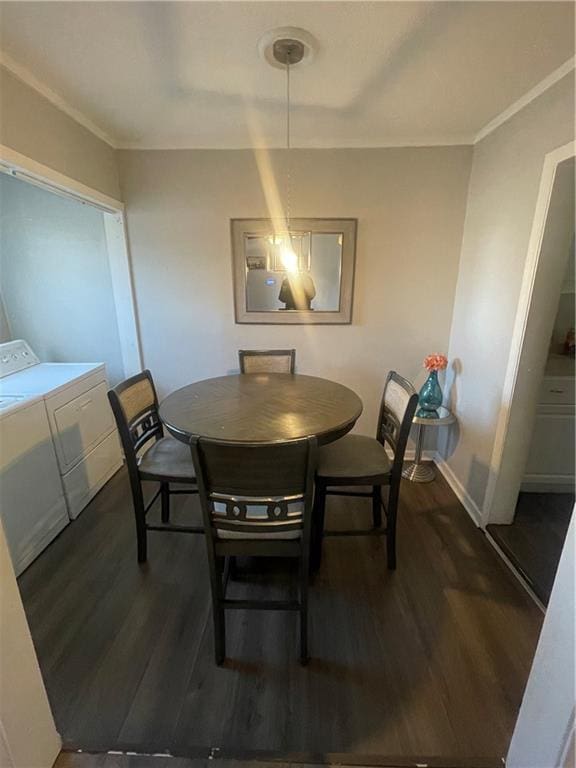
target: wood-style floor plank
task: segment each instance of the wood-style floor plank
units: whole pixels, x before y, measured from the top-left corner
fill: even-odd
[[[455,765],[474,760],[497,760],[506,753],[543,617],[469,518],[441,477],[424,486],[403,481],[398,530],[398,571],[386,570],[385,537],[326,537],[322,567],[312,584],[310,597],[311,663],[304,669],[298,663],[296,616],[278,612],[229,612],[227,619],[228,660],[223,668],[215,667],[206,557],[201,536],[150,533],[149,563],[137,565],[130,496],[126,477],[122,470],[19,580],[22,595],[58,728],[68,746],[106,751],[113,749],[192,756],[214,746],[235,753],[390,756],[443,760]],[[248,562],[231,585],[235,596],[284,595],[290,572],[256,571]],[[330,496],[328,503],[328,526],[333,529],[370,524],[370,501]],[[198,499],[194,497],[175,497],[175,519],[199,521]]]
[[[336,765],[340,768],[359,768],[363,766],[375,768],[421,768],[421,764],[401,758],[387,759],[365,762],[360,759],[351,763],[346,762],[343,755],[330,755],[328,760],[322,763],[303,762],[295,757],[288,760],[251,758],[222,758],[212,757],[180,758],[167,755],[90,753],[83,752],[61,752],[53,768],[320,768],[327,765]],[[495,762],[462,761],[458,763],[433,760],[426,768],[502,768]]]

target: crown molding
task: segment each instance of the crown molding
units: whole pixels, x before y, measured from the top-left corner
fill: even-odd
[[[296,144],[291,145],[292,150],[353,150],[376,149],[412,148],[471,146],[474,140],[473,136],[456,135],[456,136],[432,137],[411,137],[404,139],[363,142],[341,144],[325,143],[318,142],[304,146]],[[166,145],[160,141],[157,143],[144,141],[119,143],[116,148],[120,150],[135,151],[168,151],[189,150],[212,151],[254,151],[263,150],[270,151],[287,149],[285,144],[242,144],[222,146],[216,146],[209,144],[204,145],[200,143],[192,145],[186,143]]]
[[[384,140],[378,143],[348,142],[346,146],[320,143],[316,145],[296,148],[305,149],[356,149],[446,146],[464,146],[475,145],[485,138],[576,68],[576,56],[569,59],[488,123],[473,136],[415,137],[399,140]],[[198,144],[191,146],[184,143],[180,144],[165,145],[161,142],[119,142],[112,137],[79,110],[74,107],[6,53],[0,50],[0,64],[20,80],[45,98],[56,107],[114,149],[127,150],[230,150],[244,150],[285,148],[272,146],[258,147],[243,145],[220,147]]]
[[[478,132],[474,138],[473,143],[476,144],[486,137],[510,119],[516,114],[527,106],[572,71],[576,66],[576,57],[570,57],[565,63],[555,70],[488,123]]]
[[[30,71],[18,63],[10,56],[4,52],[0,51],[0,64],[22,82],[47,99],[50,103],[111,147],[117,149],[117,144],[113,138],[80,111],[72,106],[58,94],[33,75]]]

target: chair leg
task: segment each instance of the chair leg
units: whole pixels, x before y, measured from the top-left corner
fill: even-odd
[[[372,505],[373,527],[376,528],[381,528],[382,524],[382,511],[381,488],[380,486],[373,486],[372,493]]]
[[[135,518],[137,545],[137,559],[139,563],[144,563],[147,559],[147,540],[146,517],[143,495],[140,486],[137,492],[133,492],[133,502]]]
[[[137,558],[139,563],[145,563],[147,560],[147,532],[144,524],[141,525],[137,519],[136,527],[137,529]]]
[[[229,581],[232,577],[235,566],[235,556],[229,556],[224,559],[221,570],[222,592],[222,596],[223,600],[226,596],[226,593]]]
[[[216,665],[221,666],[225,659],[226,652],[225,648],[226,644],[225,635],[225,612],[221,605],[219,600],[213,600],[213,607],[214,628],[215,642],[215,661]]]
[[[300,606],[300,664],[305,665],[309,662],[308,641],[308,602],[309,564],[309,557],[305,554],[302,558],[300,566],[299,586]]]
[[[398,501],[399,489],[391,485],[389,496],[387,510],[387,525],[386,529],[387,547],[387,565],[389,570],[396,570],[396,524]]]
[[[166,524],[170,522],[170,498],[169,485],[166,481],[161,484],[161,519],[162,523]]]
[[[321,563],[326,501],[326,486],[322,483],[317,481],[315,488],[312,528],[312,548],[310,562],[312,572],[319,570]]]
[[[223,572],[221,559],[213,556],[210,563],[212,594],[212,607],[214,627],[215,657],[215,661],[216,665],[221,666],[224,662],[226,653],[225,624],[225,613],[222,603],[224,598],[223,581]]]

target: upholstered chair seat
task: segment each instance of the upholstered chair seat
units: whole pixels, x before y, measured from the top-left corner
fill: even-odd
[[[349,434],[334,442],[319,449],[318,466],[318,475],[336,485],[340,480],[348,482],[352,479],[359,479],[366,478],[367,484],[373,484],[377,482],[384,484],[391,471],[392,463],[384,447],[373,437],[363,435]]]
[[[170,480],[174,482],[182,481],[188,483],[195,483],[195,475],[188,445],[171,437],[163,437],[151,445],[140,459],[138,465],[140,475],[142,479],[155,480]]]

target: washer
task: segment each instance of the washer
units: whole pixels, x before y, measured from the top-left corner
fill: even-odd
[[[24,396],[37,395],[43,398],[52,436],[70,519],[75,519],[98,491],[122,465],[122,455],[113,416],[107,399],[108,383],[104,363],[41,363],[25,341],[17,340],[0,345],[0,396]]]
[[[35,395],[1,395],[0,400],[0,512],[16,575],[22,572],[69,522],[69,517],[48,418],[43,398]]]

